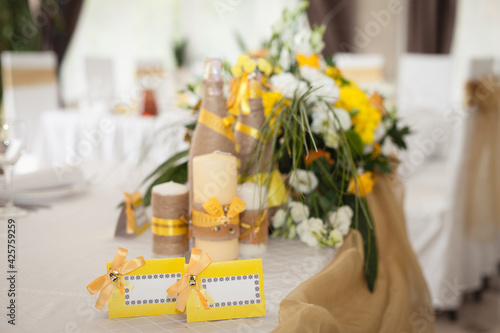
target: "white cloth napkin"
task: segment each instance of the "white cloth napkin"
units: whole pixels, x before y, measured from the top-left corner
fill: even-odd
[[[14,192],[21,191],[31,191],[60,188],[67,187],[81,183],[84,181],[84,174],[80,168],[68,168],[70,167],[62,169],[50,168],[43,169],[35,172],[25,174],[13,175],[13,188]],[[1,190],[5,190],[5,182],[3,178],[0,187]]]

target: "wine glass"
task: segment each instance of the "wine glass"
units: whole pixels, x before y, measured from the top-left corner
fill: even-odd
[[[0,208],[0,216],[5,217],[15,217],[24,216],[28,213],[25,210],[15,206],[13,199],[12,176],[14,166],[23,154],[25,150],[24,131],[24,123],[20,120],[0,118],[0,167],[3,171],[5,182],[5,193],[7,197],[7,200],[4,206]]]

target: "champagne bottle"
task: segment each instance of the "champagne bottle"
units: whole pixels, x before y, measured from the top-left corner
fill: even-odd
[[[200,113],[198,119],[193,135],[189,154],[188,175],[190,190],[190,212],[192,207],[193,197],[193,172],[192,161],[194,157],[206,154],[211,153],[217,150],[235,155],[235,149],[233,133],[230,123],[223,122],[227,115],[226,106],[223,90],[222,65],[222,61],[217,58],[207,58],[205,62],[203,81],[203,96]]]

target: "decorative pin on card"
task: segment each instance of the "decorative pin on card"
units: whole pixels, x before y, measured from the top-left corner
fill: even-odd
[[[140,192],[136,192],[131,195],[124,191],[125,199],[124,204],[120,213],[115,233],[115,236],[128,236],[139,235],[143,232],[150,226],[150,222],[147,216],[146,212]]]
[[[212,262],[209,256],[200,249],[193,249],[190,261],[186,268],[184,277],[173,285],[167,291],[170,297],[178,295],[176,307],[181,312],[186,308],[188,322],[266,316],[265,306],[262,261],[261,259],[255,259]]]
[[[93,281],[87,288],[91,294],[100,293],[96,306],[98,309],[102,309],[108,300],[108,318],[143,316],[178,313],[175,308],[176,298],[170,298],[164,289],[181,279],[184,271],[184,258],[166,259],[152,259],[144,260],[141,256],[130,261],[125,261],[127,250],[119,247],[117,254],[112,262],[107,262],[107,273]]]

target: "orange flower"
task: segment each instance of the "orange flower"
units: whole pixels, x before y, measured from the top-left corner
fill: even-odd
[[[320,68],[320,64],[318,55],[314,54],[308,57],[302,54],[298,54],[296,57],[297,61],[298,61],[299,67],[308,66],[318,69]]]
[[[311,151],[305,158],[305,162],[306,166],[310,166],[313,162],[321,158],[325,158],[325,159],[330,165],[334,165],[334,161],[331,157],[331,154],[328,152],[322,149],[318,149],[318,151]]]
[[[383,116],[387,115],[388,113],[383,104],[383,99],[381,95],[376,92],[375,91],[369,99],[369,103]]]
[[[377,143],[378,144],[374,144],[373,149],[373,151],[371,155],[371,159],[374,159],[381,154],[381,145]]]

